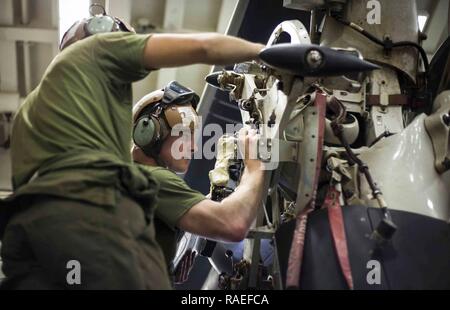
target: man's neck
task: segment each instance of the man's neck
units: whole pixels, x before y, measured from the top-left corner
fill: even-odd
[[[146,158],[143,158],[137,161],[139,163],[144,165],[153,166],[158,166],[157,162],[152,158],[148,157],[144,157]]]
[[[152,166],[158,166],[158,165],[155,159],[151,157],[145,155],[141,149],[135,148],[132,151],[132,155],[134,162],[145,165]]]

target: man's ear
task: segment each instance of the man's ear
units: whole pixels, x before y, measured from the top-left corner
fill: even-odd
[[[135,156],[139,156],[140,154],[138,153],[143,153],[143,151],[137,146],[133,143],[132,148],[131,146],[131,151],[130,151],[133,158],[133,160]]]
[[[149,165],[155,165],[155,162],[153,158],[149,157],[144,153],[142,149],[135,145],[134,144],[131,151],[132,159],[133,161],[137,163]]]

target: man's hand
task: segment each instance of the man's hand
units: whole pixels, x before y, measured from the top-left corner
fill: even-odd
[[[245,166],[239,185],[232,194],[220,202],[216,202],[206,199],[195,205],[181,217],[178,226],[181,229],[210,239],[229,242],[238,242],[244,239],[247,235],[249,229],[256,217],[258,209],[262,206],[263,192],[265,177],[265,172],[263,164],[257,157],[257,144],[259,138],[255,130],[242,129],[239,133],[237,142],[242,155]],[[180,273],[181,271],[184,267],[180,267]]]
[[[258,158],[257,149],[258,151],[258,142],[259,136],[256,130],[252,129],[248,130],[246,128],[242,128],[239,132],[238,144],[246,169],[250,172],[254,172],[258,170],[263,170],[262,163]]]
[[[196,252],[189,249],[189,250],[186,251],[177,267],[176,267],[174,283],[177,284],[181,284],[187,281],[191,270],[192,270],[195,260],[196,256]]]

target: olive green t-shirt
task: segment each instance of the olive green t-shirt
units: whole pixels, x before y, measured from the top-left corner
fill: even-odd
[[[133,164],[130,155],[132,124],[132,94],[131,83],[145,77],[150,72],[144,68],[144,51],[149,35],[140,35],[120,32],[95,35],[73,44],[60,53],[50,64],[37,88],[32,91],[18,111],[14,120],[11,143],[13,185],[16,197],[21,195],[46,194],[90,202],[101,205],[116,205],[119,193],[125,193],[140,203],[150,205],[157,189],[157,185],[148,172]]]
[[[168,267],[174,258],[176,252],[177,234],[177,225],[182,216],[195,205],[206,198],[203,194],[189,187],[182,178],[166,168],[159,167],[141,166],[151,173],[151,174],[160,185],[157,197],[157,207],[155,213],[155,222],[156,238],[164,253]]]

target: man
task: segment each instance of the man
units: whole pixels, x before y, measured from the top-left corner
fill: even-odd
[[[160,185],[160,189],[158,193],[155,222],[157,239],[163,250],[168,266],[174,257],[176,245],[176,230],[179,229],[214,240],[229,242],[237,242],[244,239],[251,224],[255,218],[258,207],[261,206],[263,175],[262,163],[258,160],[244,156],[244,163],[245,167],[240,184],[233,194],[220,202],[216,202],[208,199],[202,194],[192,189],[179,177],[175,173],[185,173],[188,167],[191,153],[196,150],[193,131],[197,123],[197,115],[192,104],[196,105],[195,99],[188,96],[195,97],[194,93],[176,82],[172,82],[163,90],[157,90],[147,95],[138,102],[133,109],[133,119],[134,123],[133,136],[135,144],[132,149],[132,157],[135,162],[144,165]],[[244,129],[240,131],[239,139],[247,153],[256,142],[256,136],[254,130],[247,133]],[[168,98],[174,98],[169,94],[172,88],[179,90],[184,88],[184,101],[176,103],[168,102]],[[182,282],[186,277],[189,266],[182,266],[183,270],[179,271],[175,282]],[[193,264],[189,254],[183,264],[189,265]]]
[[[143,78],[153,69],[199,63],[212,64],[230,64],[256,58],[263,45],[217,34],[169,34],[137,35],[119,19],[103,14],[75,23],[64,37],[61,44],[62,51],[51,63],[37,88],[31,92],[15,116],[11,144],[14,194],[2,208],[1,224],[3,271],[7,278],[3,288],[24,289],[162,289],[171,288],[161,250],[155,239],[153,220],[154,200],[158,185],[148,171],[133,164],[130,157],[131,109],[131,83]]]

